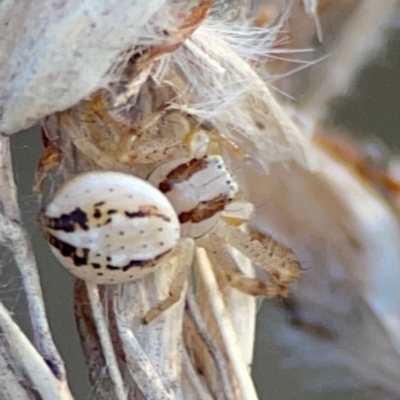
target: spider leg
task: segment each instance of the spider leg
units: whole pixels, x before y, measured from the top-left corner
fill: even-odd
[[[288,293],[288,289],[286,285],[278,283],[272,280],[263,280],[246,275],[239,267],[236,261],[229,250],[224,239],[216,235],[211,233],[207,238],[202,240],[202,246],[204,246],[210,259],[211,263],[217,267],[216,275],[226,281],[229,285],[246,294],[254,296],[262,296],[267,298],[271,298],[280,296],[285,297]]]
[[[227,277],[231,285],[231,286],[244,293],[254,296],[261,296],[267,298],[282,297],[286,297],[288,294],[288,287],[283,285],[277,285],[272,282],[267,282],[246,276],[239,271],[232,275]]]
[[[143,324],[148,324],[156,318],[163,312],[180,300],[182,292],[184,292],[186,285],[189,270],[193,262],[194,252],[194,243],[192,239],[183,239],[178,245],[176,249],[177,266],[167,297],[149,310],[143,318]]]
[[[269,235],[262,235],[253,230],[253,235],[247,233],[235,227],[226,224],[218,226],[215,231],[216,235],[223,237],[226,242],[233,247],[249,258],[251,262],[260,268],[266,271],[272,280],[278,285],[282,285],[286,286],[299,278],[301,271],[300,263],[294,253],[288,248],[278,242]]]

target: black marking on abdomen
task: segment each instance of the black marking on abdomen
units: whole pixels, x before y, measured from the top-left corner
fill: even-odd
[[[45,226],[53,230],[60,230],[66,232],[75,232],[77,224],[81,229],[86,231],[89,230],[87,214],[79,208],[77,208],[69,214],[63,214],[59,217],[49,217],[44,214],[43,221]]]
[[[122,267],[115,266],[111,265],[106,265],[106,269],[111,270],[121,270]]]
[[[167,222],[170,222],[171,220],[169,217],[159,212],[159,211],[156,206],[149,205],[147,206],[141,206],[138,211],[134,211],[132,212],[126,211],[124,212],[127,217],[131,219],[138,218],[154,217],[159,218]]]
[[[131,212],[125,211],[125,215],[129,218],[143,218],[149,216],[142,211],[132,212]]]
[[[67,243],[50,234],[49,233],[47,238],[50,244],[60,252],[63,257],[67,258],[71,258],[75,266],[79,267],[82,266],[86,266],[88,263],[88,259],[90,250],[86,248],[78,248]],[[82,255],[78,255],[78,250],[84,254]]]
[[[100,218],[101,218],[102,214],[100,210],[97,208],[94,210],[93,217],[97,219]]]
[[[146,260],[132,260],[127,264],[125,266],[117,267],[119,266],[109,265],[111,264],[106,265],[106,269],[114,271],[119,270],[125,272],[131,269],[131,268],[140,267],[149,267],[153,265],[160,259],[171,251],[171,249],[170,249],[154,258]]]

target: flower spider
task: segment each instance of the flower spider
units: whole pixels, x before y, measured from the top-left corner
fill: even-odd
[[[101,284],[116,284],[136,279],[162,265],[173,255],[178,257],[178,265],[187,266],[187,261],[179,259],[179,244],[182,239],[194,240],[196,245],[205,249],[214,266],[218,268],[231,286],[250,295],[268,297],[287,296],[289,285],[300,276],[300,265],[293,252],[270,237],[242,229],[253,214],[253,204],[237,199],[238,186],[229,172],[221,155],[209,154],[211,148],[215,148],[216,134],[201,125],[195,125],[192,118],[176,111],[159,113],[158,119],[150,115],[140,127],[114,118],[105,108],[104,99],[98,96],[91,99],[91,109],[80,105],[79,115],[90,115],[93,120],[88,122],[89,138],[77,139],[76,132],[68,132],[74,144],[88,157],[96,161],[96,154],[90,150],[104,145],[104,137],[114,141],[113,154],[109,144],[102,150],[109,158],[110,169],[118,169],[118,163],[127,164],[140,171],[141,164],[145,164],[148,172],[139,173],[141,178],[120,172],[100,171],[81,174],[64,184],[41,214],[42,227],[55,255],[68,270],[82,279]],[[147,313],[143,321],[149,322],[180,298],[183,285],[178,279],[172,286],[166,299]],[[232,248],[237,250],[267,275],[261,278],[244,275],[232,254]],[[157,125],[166,114],[182,122],[173,134]],[[153,131],[158,132],[158,141],[153,136]],[[65,116],[61,115],[59,120],[61,125]],[[115,157],[117,161],[116,167],[112,168]],[[152,132],[148,127],[156,124]]]

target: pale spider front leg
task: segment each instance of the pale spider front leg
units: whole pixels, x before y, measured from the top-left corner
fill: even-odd
[[[189,238],[181,240],[177,246],[172,257],[175,256],[177,261],[177,267],[167,297],[158,304],[150,309],[143,318],[143,323],[147,324],[151,322],[163,312],[179,301],[186,285],[188,273],[193,262],[194,252],[194,241]]]
[[[211,233],[199,241],[198,244],[205,248],[208,256],[212,264],[216,266],[221,272],[224,279],[228,282],[230,286],[246,294],[254,296],[260,296],[270,298],[281,296],[286,296],[288,292],[288,288],[284,285],[280,285],[273,281],[266,281],[256,278],[250,277],[243,273],[230,251],[228,247],[228,243],[221,237],[215,234]]]
[[[233,226],[221,220],[210,234],[198,240],[198,244],[205,248],[209,256],[216,266],[222,268],[225,277],[230,284],[237,289],[247,294],[269,298],[276,297],[286,297],[288,293],[288,286],[299,278],[301,271],[300,264],[294,253],[288,248],[278,242],[270,236],[260,234],[253,231],[248,233],[240,229],[237,225]],[[254,265],[267,273],[268,279],[253,278],[245,275],[241,270],[231,253],[229,247],[233,247],[249,259]],[[229,220],[234,221],[231,213]],[[240,220],[240,216],[237,220],[237,224]]]
[[[257,231],[248,227],[244,230],[238,228],[244,223],[250,220],[254,213],[254,206],[250,203],[244,201],[240,202],[237,201],[228,205],[224,210],[221,221],[213,230],[213,234],[222,237],[228,245],[233,247],[247,257],[255,265],[263,270],[268,274],[272,281],[281,286],[287,286],[299,278],[301,271],[300,264],[296,256],[291,249],[280,243],[271,236]]]
[[[213,234],[223,239],[225,243],[235,248],[249,259],[253,264],[266,271],[273,282],[281,286],[287,286],[298,279],[301,273],[300,263],[292,250],[281,244],[270,236],[260,234],[253,231],[253,234],[249,234],[239,229],[228,224],[220,223],[214,231]]]

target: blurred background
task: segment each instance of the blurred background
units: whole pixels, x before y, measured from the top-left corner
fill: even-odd
[[[279,400],[337,400],[341,399],[362,400],[391,400],[396,398],[378,388],[371,387],[357,377],[340,367],[340,361],[325,365],[318,362],[318,352],[331,354],[331,359],[335,360],[335,349],[329,336],[313,336],[291,323],[281,303],[277,301],[264,301],[259,310],[253,373],[260,399]],[[39,203],[37,196],[32,193],[32,184],[37,161],[41,152],[41,139],[39,129],[33,128],[13,136],[12,147],[21,209],[36,252],[49,319],[56,344],[66,363],[71,389],[78,400],[93,399],[93,391],[88,381],[86,367],[82,358],[73,315],[72,287],[74,280],[64,269],[58,266],[41,236],[36,220]],[[334,100],[328,123],[341,128],[351,135],[362,137],[374,137],[382,139],[392,153],[400,152],[400,139],[398,132],[400,125],[400,32],[394,21],[387,40],[387,48],[382,51],[360,72],[350,94]],[[26,308],[21,282],[12,263],[12,258],[3,248],[0,254],[0,260],[3,267],[2,283],[0,287],[0,296],[22,328],[29,334]],[[314,349],[313,353],[309,352],[310,347]]]
[[[258,317],[258,326],[254,360],[254,377],[261,399],[330,400],[350,399],[355,400],[391,400],[398,399],[397,395],[387,393],[381,388],[371,386],[345,368],[341,368],[340,356],[335,353],[334,340],[329,334],[314,334],[292,323],[289,315],[279,303],[266,301],[262,304]],[[347,134],[361,140],[380,142],[383,151],[395,155],[400,151],[400,31],[394,26],[390,31],[387,40],[387,48],[378,53],[374,59],[360,71],[350,93],[334,100],[326,124],[338,128]],[[326,359],[332,361],[327,364]]]

